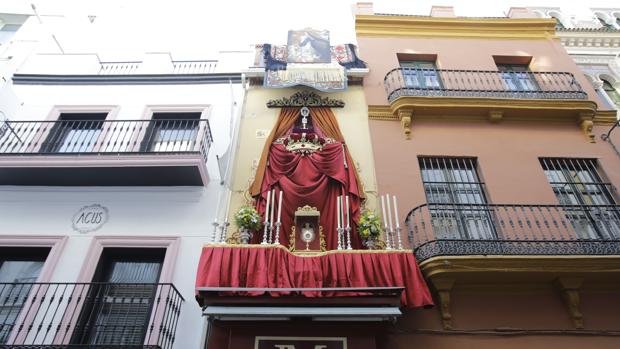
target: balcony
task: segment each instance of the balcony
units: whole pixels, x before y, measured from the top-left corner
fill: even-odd
[[[583,328],[583,319],[579,307],[579,291],[585,288],[599,292],[617,292],[620,286],[620,205],[559,205],[425,204],[412,209],[406,219],[409,242],[422,272],[438,294],[443,325],[447,329],[451,328],[450,293],[455,286],[461,289],[512,292],[536,292],[556,288],[562,295],[576,328]]]
[[[397,68],[387,73],[384,79],[384,85],[391,112],[402,120],[405,117],[452,116],[460,119],[472,117],[497,121],[507,118],[522,120],[560,120],[581,121],[585,118],[592,120],[596,113],[597,107],[571,73],[565,72],[494,71]]]
[[[409,232],[409,236],[416,258],[420,262],[439,256],[494,255],[534,255],[538,256],[559,255],[582,255],[591,256],[620,255],[620,205],[526,205],[424,204],[411,211],[406,220]]]
[[[183,298],[172,284],[71,283],[0,283],[0,347],[9,349],[28,348],[54,349],[59,348],[133,348],[168,349],[173,347],[176,329]]]
[[[448,97],[473,97],[496,98],[536,99],[586,99],[587,95],[571,73],[565,72],[512,72],[472,70],[417,69],[413,68],[396,68],[389,72],[384,79],[385,88],[390,102],[403,96]]]
[[[7,121],[0,130],[0,185],[90,186],[199,186],[208,184],[206,162],[212,138],[208,120],[200,119],[108,120],[100,119],[83,120],[31,121]]]

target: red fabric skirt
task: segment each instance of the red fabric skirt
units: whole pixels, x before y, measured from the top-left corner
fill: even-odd
[[[433,305],[432,297],[411,251],[368,251],[364,250],[342,251],[331,251],[313,256],[297,256],[280,246],[237,245],[233,246],[207,246],[203,248],[198,268],[196,287],[289,288],[312,288],[361,287],[405,287],[401,302],[403,306],[411,308]],[[241,296],[259,296],[267,293],[273,297],[291,295],[291,292],[273,291],[243,291],[226,294]],[[352,292],[328,292],[304,291],[300,295],[307,297],[328,297],[351,296]]]

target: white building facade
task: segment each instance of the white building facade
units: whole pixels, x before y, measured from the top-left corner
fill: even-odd
[[[558,23],[556,27],[558,36],[567,51],[591,82],[600,96],[606,102],[606,108],[615,109],[620,109],[620,8],[591,8],[585,13],[565,13],[558,7],[531,7],[527,9],[535,16],[556,19]]]
[[[84,344],[110,347],[149,346],[161,348],[197,348],[202,346],[205,321],[194,299],[194,282],[202,245],[225,233],[229,191],[230,160],[234,152],[241,108],[244,98],[244,77],[241,69],[248,66],[252,52],[223,52],[209,60],[175,60],[170,53],[150,53],[129,62],[102,62],[96,54],[32,54],[13,71],[0,96],[0,109],[4,115],[0,128],[0,294],[0,346]]]

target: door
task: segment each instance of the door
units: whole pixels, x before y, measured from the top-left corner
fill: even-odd
[[[199,133],[201,112],[174,113],[170,112],[168,113],[154,113],[151,121],[145,133],[142,148],[142,152],[174,152],[195,151],[200,150],[196,143],[199,139]]]
[[[46,136],[41,148],[41,152],[46,153],[89,153],[97,150],[99,146],[98,142],[103,131],[104,123],[107,113],[63,113],[55,123]]]
[[[149,326],[150,317],[165,252],[165,249],[141,249],[119,248],[117,249],[105,249],[92,285],[88,293],[88,299],[81,313],[72,341],[75,344],[106,345],[142,345]]]

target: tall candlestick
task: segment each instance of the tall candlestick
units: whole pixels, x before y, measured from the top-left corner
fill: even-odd
[[[388,218],[386,214],[385,201],[385,196],[381,196],[382,213],[383,221],[386,243],[386,248],[389,249],[391,248],[390,240],[389,239],[388,222]]]
[[[393,230],[392,212],[390,204],[390,198],[389,194],[386,194],[386,202],[389,225],[389,229],[387,234],[389,242],[388,245],[387,249],[391,249],[393,244],[392,234]]]
[[[347,194],[346,198],[345,203],[346,201],[346,211],[347,227],[350,227],[350,221],[349,204],[349,197]]]
[[[281,222],[281,217],[282,201],[282,197],[283,193],[281,189],[279,193],[278,208],[278,217],[277,222]]]
[[[340,201],[341,197],[339,195],[337,198],[337,228],[341,228],[340,211]]]
[[[342,232],[341,211],[341,207],[342,203],[341,200],[341,196],[337,196],[337,232],[338,244],[337,249],[340,250],[342,249],[342,241],[341,236]]]
[[[385,196],[381,196],[382,215],[382,216],[384,223],[384,224],[387,228],[387,219],[385,205]]]
[[[269,238],[268,242],[272,244],[273,239],[273,235],[274,231],[273,230],[274,226],[274,222],[275,202],[275,198],[276,192],[275,194],[275,189],[272,189],[271,196],[271,204],[270,223],[269,234]]]
[[[278,208],[278,216],[276,226],[276,232],[273,243],[275,244],[279,244],[279,236],[281,225],[281,216],[282,202],[283,192],[281,189],[279,193]]]
[[[401,229],[399,224],[399,220],[396,196],[393,196],[394,212],[395,221],[396,225],[396,232],[398,239],[398,249],[402,250],[402,246]]]
[[[266,244],[268,243],[267,239],[269,228],[269,215],[271,191],[268,191],[266,202],[266,206],[264,218],[264,229],[263,240],[261,244]]]

